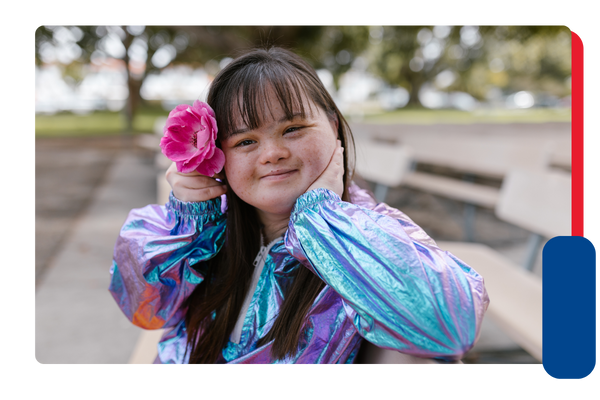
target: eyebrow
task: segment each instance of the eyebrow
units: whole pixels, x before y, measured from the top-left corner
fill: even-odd
[[[287,121],[291,121],[298,117],[302,115],[302,113],[298,112],[293,114],[291,118],[289,118],[285,117],[285,116],[278,121],[276,122],[279,124],[283,123]],[[251,131],[251,129],[246,127],[247,128],[242,128],[234,130],[229,136],[230,137],[234,136],[235,135],[245,133],[249,131]]]

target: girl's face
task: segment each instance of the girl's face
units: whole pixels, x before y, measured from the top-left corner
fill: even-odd
[[[239,121],[233,133],[220,143],[226,159],[225,170],[230,187],[242,200],[262,211],[270,214],[289,215],[297,198],[305,192],[327,167],[337,145],[337,120],[330,120],[323,110],[310,101],[310,107],[305,103],[306,118],[301,118],[299,113],[291,121],[287,119],[277,99],[272,93],[266,100],[268,108],[272,113],[264,116],[262,126],[255,130],[250,130]]]

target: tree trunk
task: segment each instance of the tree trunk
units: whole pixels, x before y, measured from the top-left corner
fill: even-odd
[[[125,108],[125,113],[126,123],[125,132],[127,136],[130,136],[133,131],[133,120],[137,103],[136,97],[139,97],[139,89],[136,91],[136,83],[130,71],[128,51],[134,37],[127,31],[126,27],[122,27],[126,34],[126,36],[123,42],[125,49],[125,54],[123,60],[124,60],[127,77],[128,96]]]
[[[413,71],[409,69],[408,65],[404,65],[400,70],[399,76],[400,80],[406,81],[410,83],[409,94],[409,100],[406,106],[413,107],[423,107],[419,99],[419,92],[423,84],[422,76],[418,73],[414,73]]]
[[[128,68],[127,80],[128,92],[129,92],[127,100],[126,110],[127,130],[129,132],[133,132],[133,121],[137,110],[141,102],[140,89],[143,82],[132,77],[131,73]]]
[[[411,81],[411,85],[409,93],[409,100],[407,105],[409,106],[416,107],[422,107],[422,105],[419,98],[419,92],[421,88],[422,84],[417,78],[413,77]]]

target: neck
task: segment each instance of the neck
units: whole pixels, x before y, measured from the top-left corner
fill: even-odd
[[[263,244],[265,245],[269,243],[273,240],[283,235],[287,230],[289,222],[290,214],[273,214],[265,212],[261,210],[257,209],[259,219],[263,227],[263,235],[265,243]]]

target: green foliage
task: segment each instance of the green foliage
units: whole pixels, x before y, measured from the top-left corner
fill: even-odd
[[[488,27],[470,28],[472,42],[460,38],[467,32],[461,27],[451,27],[446,36],[435,32],[435,27],[371,27],[371,45],[367,51],[371,71],[392,86],[400,86],[409,90],[413,104],[422,85],[429,82],[442,91],[465,91],[481,101],[485,98],[489,90],[495,87],[507,93],[521,90],[542,91],[557,96],[565,96],[571,92],[566,80],[570,75],[570,32],[566,27],[546,26]],[[435,79],[444,70],[455,78],[448,86],[440,85]],[[435,58],[428,58],[425,53],[432,50],[432,42],[441,47],[441,54]],[[378,30],[383,30],[382,34],[372,35]]]
[[[332,73],[336,88],[339,88],[339,79],[345,72],[349,70],[356,58],[362,54],[368,45],[368,27],[364,26],[331,26],[323,28],[319,39],[313,42],[303,43],[306,47],[302,49],[298,49],[300,53],[305,53],[315,68],[326,68]]]

